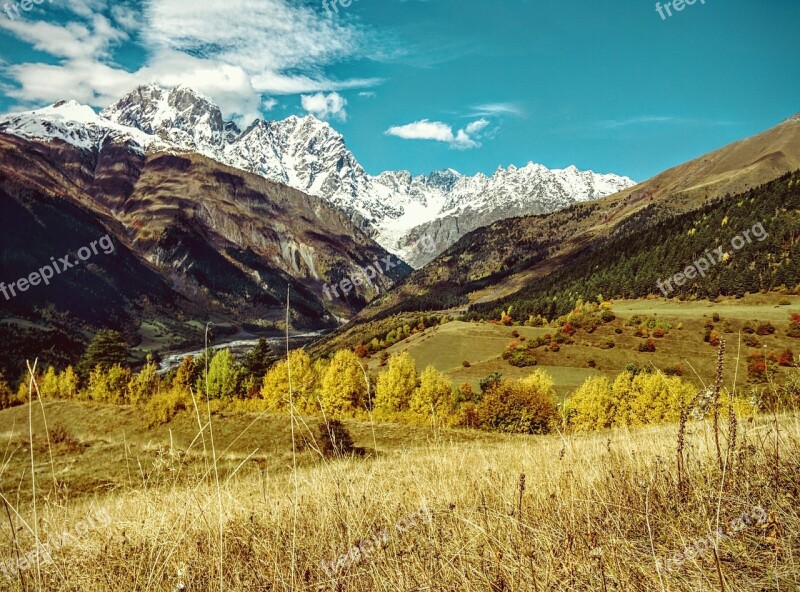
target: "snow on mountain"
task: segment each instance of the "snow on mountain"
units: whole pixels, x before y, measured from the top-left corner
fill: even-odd
[[[433,258],[433,254],[416,252],[412,247],[422,234],[429,234],[440,253],[468,231],[505,217],[550,212],[581,201],[596,199],[634,185],[631,179],[612,174],[600,174],[571,167],[551,170],[534,162],[522,167],[499,168],[491,177],[480,173],[470,177],[449,169],[415,177],[406,171],[388,171],[375,176],[367,174],[347,147],[344,138],[327,123],[310,116],[293,116],[281,121],[256,121],[242,132],[233,122],[225,121],[217,104],[185,85],[170,89],[150,85],[139,87],[97,115],[90,107],[65,100],[43,109],[0,117],[0,131],[45,141],[61,140],[87,150],[98,149],[108,138],[129,143],[141,151],[197,152],[225,164],[253,173],[322,198],[338,206],[388,250],[418,266]]]

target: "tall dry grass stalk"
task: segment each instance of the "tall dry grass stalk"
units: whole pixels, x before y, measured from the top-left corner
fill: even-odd
[[[8,525],[0,528],[0,560],[6,561],[30,551],[39,535],[48,538],[81,520],[93,508],[106,507],[114,520],[109,530],[89,533],[63,546],[38,574],[18,567],[10,580],[0,574],[0,588],[19,592],[231,590],[402,590],[492,591],[703,590],[800,590],[800,503],[800,421],[795,414],[759,418],[737,439],[735,473],[720,469],[715,434],[726,435],[721,423],[683,419],[679,425],[679,469],[677,476],[669,459],[675,451],[675,426],[623,429],[589,435],[513,436],[453,443],[435,436],[425,446],[386,448],[369,457],[324,458],[316,449],[301,451],[296,442],[313,436],[302,418],[292,416],[293,443],[285,468],[266,479],[248,454],[231,470],[222,472],[220,461],[231,453],[210,443],[210,464],[200,464],[194,477],[186,459],[203,451],[206,430],[211,435],[211,416],[203,422],[196,406],[198,434],[188,449],[168,453],[160,473],[141,474],[140,484],[66,503],[37,488],[36,527],[23,519],[33,511],[30,504],[13,505],[4,497]],[[756,504],[768,510],[769,521],[734,532],[729,524]],[[697,541],[711,536],[718,526],[730,538],[720,539],[702,557],[687,550]],[[355,556],[353,548],[382,532],[384,541],[367,556]],[[431,510],[432,521],[401,527],[419,507]],[[660,571],[656,568],[678,552],[684,559],[680,569]],[[322,562],[335,562],[345,553],[349,557],[335,573],[324,570]],[[775,455],[773,435],[779,431],[784,454]],[[300,455],[313,461],[300,465]]]

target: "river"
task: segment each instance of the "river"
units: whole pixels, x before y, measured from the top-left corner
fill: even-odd
[[[229,348],[238,357],[245,353],[257,344],[260,338],[249,338],[247,339],[234,339],[230,341],[213,344],[210,349],[215,350]],[[196,350],[178,353],[165,354],[159,365],[159,372],[166,372],[178,366],[183,359],[188,356],[197,357],[202,355],[203,348]],[[326,334],[325,330],[311,332],[291,334],[289,336],[289,347],[294,349],[315,341]],[[286,345],[286,336],[265,337],[278,356],[285,355]]]

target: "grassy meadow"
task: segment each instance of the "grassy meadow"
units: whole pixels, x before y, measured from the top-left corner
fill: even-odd
[[[318,432],[319,417],[210,409],[200,396],[195,407],[154,428],[136,406],[46,399],[0,411],[0,494],[0,590],[34,592],[319,590],[354,591],[721,591],[800,591],[800,417],[792,411],[731,420],[724,409],[716,428],[712,420],[576,434],[558,430],[548,435],[528,436],[344,418],[358,453],[337,458],[324,454]],[[785,321],[797,304],[780,304],[777,296],[751,296],[714,304],[649,301],[614,302],[615,319],[588,335],[580,331],[558,351],[536,350],[537,366],[515,369],[501,355],[512,339],[535,339],[554,329],[454,321],[423,330],[389,348],[389,353],[407,350],[421,367],[432,363],[455,383],[474,383],[495,370],[512,379],[542,368],[554,377],[559,396],[566,396],[590,375],[615,374],[630,362],[662,368],[682,362],[698,385],[714,383],[717,350],[703,341],[704,327],[715,312],[732,325],[721,383],[729,390],[746,388],[745,348],[735,346],[744,321],[770,319],[778,329],[761,340],[771,349],[786,346]],[[656,353],[639,353],[629,320],[633,315],[656,316],[676,326],[658,341]],[[100,511],[110,516],[107,525],[91,521]],[[55,547],[37,556],[37,540]],[[597,345],[612,337],[617,345],[611,350]],[[379,356],[371,357],[370,370],[379,372]]]

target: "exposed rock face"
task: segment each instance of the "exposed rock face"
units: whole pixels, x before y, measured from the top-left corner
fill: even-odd
[[[451,169],[414,177],[408,171],[388,171],[375,176],[368,174],[347,147],[344,138],[327,123],[310,116],[293,116],[281,121],[256,121],[242,132],[234,123],[224,121],[219,108],[209,99],[182,85],[170,90],[153,85],[138,88],[97,115],[90,108],[66,101],[48,108],[0,119],[0,129],[30,138],[60,139],[85,149],[95,148],[110,138],[125,138],[143,152],[196,152],[223,163],[316,196],[344,211],[353,223],[375,238],[380,245],[416,266],[426,263],[432,255],[416,256],[414,246],[420,236],[433,230],[438,254],[469,231],[507,217],[552,212],[581,201],[592,200],[632,186],[634,182],[626,177],[599,174],[570,167],[562,170],[550,170],[533,162],[523,167],[501,167],[492,175],[465,176]]]

